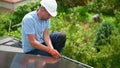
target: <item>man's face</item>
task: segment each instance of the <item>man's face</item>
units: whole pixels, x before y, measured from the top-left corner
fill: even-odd
[[[47,20],[52,17],[44,7],[44,10],[41,17],[42,20]]]

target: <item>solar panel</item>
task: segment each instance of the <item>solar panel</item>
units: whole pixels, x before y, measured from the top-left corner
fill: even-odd
[[[14,52],[0,51],[0,56],[1,54],[0,58],[1,62],[0,60],[0,68],[94,68],[90,66],[77,61],[64,56],[58,59],[57,59],[50,57],[34,55],[19,53]]]
[[[62,58],[57,59],[50,57],[43,56],[39,55],[39,56],[37,55],[25,54],[21,51],[20,46],[21,48],[21,43],[19,42],[20,41],[12,38],[6,37],[4,38],[2,38],[0,42],[1,43],[0,46],[0,68],[93,68],[93,67],[83,63],[77,61],[69,58],[65,56],[60,57]]]

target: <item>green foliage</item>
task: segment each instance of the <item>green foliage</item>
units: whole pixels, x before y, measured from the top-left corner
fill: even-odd
[[[70,10],[66,13],[67,12],[63,12],[59,14],[58,15],[58,16],[62,16],[63,18],[63,20],[70,22],[72,21],[77,22],[83,22],[84,23],[85,21],[85,24],[88,20],[89,15],[88,14],[88,7],[84,7],[78,6],[76,7],[67,9]]]
[[[120,23],[118,23],[118,30],[120,34]]]
[[[115,30],[115,26],[111,23],[108,21],[104,21],[100,26],[95,37],[95,41],[94,45],[103,45],[110,44],[110,40],[109,36],[112,35],[113,30]]]
[[[0,36],[2,36],[8,32],[10,23],[11,21],[11,14],[7,13],[6,12],[3,16],[3,13],[0,17]]]
[[[116,10],[115,15],[115,22],[116,20],[115,24],[118,29],[118,30],[120,34],[120,10]]]
[[[58,11],[61,12],[67,12],[69,8],[71,8],[82,5],[85,5],[85,2],[88,0],[75,0],[77,1],[71,0],[57,0],[58,6]]]
[[[100,11],[101,5],[101,1],[99,0],[93,0],[93,2],[88,4],[89,10],[90,11],[97,13],[101,12]]]
[[[17,24],[21,22],[23,17],[24,17],[24,15],[34,10],[37,10],[39,7],[39,1],[35,1],[37,2],[30,2],[26,4],[18,6],[13,13],[12,21],[12,25],[13,25]]]
[[[115,15],[116,23],[117,21],[116,25],[116,27],[119,22],[120,24],[120,10],[118,11],[116,11]]]
[[[112,1],[106,0],[93,0],[93,2],[88,4],[89,10],[96,13],[101,13],[105,15],[110,15],[108,16],[112,15],[112,16],[116,14],[114,14],[115,10],[116,10],[120,9],[119,7],[120,5],[119,0],[110,0]]]
[[[78,7],[71,8],[69,11],[69,13],[73,13],[73,15],[74,15],[78,18],[76,19],[82,21],[87,21],[88,19],[88,7],[84,7],[76,6]],[[73,16],[73,17],[74,17],[75,16]]]
[[[16,31],[12,31],[11,30],[10,35],[18,39],[22,39],[22,35],[21,28],[20,26],[19,29],[18,27]]]
[[[80,11],[78,10],[74,10],[74,13],[72,12],[73,10],[71,9],[76,9],[76,8],[71,8],[70,12],[68,13],[61,13],[56,17],[51,19],[51,32],[54,32],[61,31],[66,33],[67,37],[66,45],[64,49],[63,50],[62,54],[66,56],[79,61],[87,64],[92,66],[96,68],[119,68],[120,66],[118,63],[120,62],[119,60],[120,58],[116,56],[120,56],[120,45],[119,40],[120,35],[119,35],[116,27],[114,26],[115,20],[112,16],[112,18],[107,17],[103,17],[103,19],[108,20],[101,23],[94,23],[91,21],[90,20],[92,16],[91,14],[89,15],[88,13],[88,21],[85,21],[89,23],[84,23],[82,23],[84,22],[78,19],[80,19],[77,15],[77,13]],[[106,44],[108,43],[103,41],[105,46],[101,46],[99,47],[100,51],[99,53],[96,49],[97,48],[93,46],[95,41],[94,39],[96,35],[96,31],[97,32],[101,34],[105,36],[105,41],[108,40],[110,41],[110,44]],[[85,24],[89,24],[89,27],[86,28]],[[97,31],[98,27],[101,32],[99,32]],[[97,26],[101,25],[100,26],[100,27]],[[92,22],[90,23],[88,22]],[[77,8],[78,9],[78,6]],[[102,41],[102,38],[101,39]],[[117,59],[114,59],[115,58]]]
[[[8,13],[1,14],[0,18],[0,22],[1,28],[0,26],[1,33],[0,31],[0,36],[6,35],[9,29],[10,23],[11,21],[11,26],[13,26],[17,24],[21,23],[22,19],[26,13],[27,14],[29,12],[34,11],[32,10],[37,10],[38,9],[40,4],[38,3],[40,3],[39,0],[35,2],[30,2],[26,4],[18,6],[14,11],[14,12],[10,14]],[[15,28],[11,27],[11,30],[17,30],[18,27],[13,27]],[[15,32],[15,33],[17,37],[17,32]],[[14,36],[14,33],[13,34]]]
[[[88,4],[88,3],[92,1],[90,0],[57,0],[58,6],[58,12],[67,12],[65,13],[69,12],[69,8],[73,8],[79,6],[84,6]]]

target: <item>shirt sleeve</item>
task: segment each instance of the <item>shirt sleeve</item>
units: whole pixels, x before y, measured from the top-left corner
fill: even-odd
[[[25,34],[35,34],[34,21],[32,18],[26,18],[23,20],[23,24],[22,27],[23,25],[23,30]]]

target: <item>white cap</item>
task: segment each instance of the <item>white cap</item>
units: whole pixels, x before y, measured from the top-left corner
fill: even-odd
[[[56,0],[42,0],[41,3],[42,6],[45,7],[45,8],[52,17],[53,15],[53,17],[57,15],[57,5]]]

